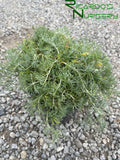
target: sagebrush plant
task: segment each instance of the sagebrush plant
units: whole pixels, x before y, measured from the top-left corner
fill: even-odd
[[[103,102],[111,95],[115,87],[115,80],[112,72],[112,68],[111,64],[109,60],[99,46],[93,42],[88,40],[80,40],[74,39],[70,36],[69,32],[66,28],[58,29],[54,31],[48,29],[42,26],[42,27],[37,28],[32,36],[25,40],[16,48],[12,49],[7,52],[7,62],[5,63],[6,69],[5,73],[10,74],[17,73],[18,75],[20,84],[22,89],[31,95],[30,107],[32,111],[38,111],[42,117],[46,117],[46,121],[54,123],[58,123],[68,114],[73,113],[75,109],[88,108],[93,108],[98,111],[102,106]]]

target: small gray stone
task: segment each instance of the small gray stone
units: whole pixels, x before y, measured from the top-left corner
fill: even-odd
[[[67,143],[68,148],[69,147],[71,146],[71,142],[69,140]],[[71,136],[71,141],[73,141],[73,138]]]
[[[7,123],[9,120],[9,118],[5,117],[3,121],[5,123]]]
[[[115,160],[116,160],[117,157],[115,153],[112,155],[112,158]]]
[[[11,160],[16,160],[16,157],[12,155],[8,158]]]
[[[110,116],[109,119],[110,123],[112,123],[114,121],[113,116]]]
[[[27,152],[25,151],[23,151],[19,154],[21,155],[21,159],[25,159],[27,156]]]
[[[120,150],[119,148],[118,153],[120,156]]]
[[[33,145],[36,141],[36,139],[34,138],[32,138],[32,143]]]
[[[47,149],[48,148],[48,144],[46,143],[44,143],[43,148],[43,149]]]
[[[104,155],[101,155],[100,158],[100,160],[106,160],[106,159]]]
[[[112,157],[110,156],[106,157],[109,159],[107,160],[112,160]]]
[[[92,146],[90,147],[93,152],[97,153],[98,151],[98,149],[94,146]]]
[[[22,116],[21,117],[21,121],[23,121],[23,122],[26,120],[26,116],[24,115]]]
[[[38,122],[36,121],[32,121],[33,126],[34,125],[37,125]]]
[[[44,142],[43,138],[40,138],[39,141],[41,146],[43,146]]]
[[[93,160],[100,160],[96,157],[94,157]]]
[[[59,152],[63,150],[64,148],[65,147],[61,146],[57,148],[57,152]]]
[[[13,149],[17,149],[18,148],[17,144],[12,144],[11,147]]]
[[[16,137],[20,137],[20,133],[18,131],[16,134]]]
[[[0,120],[0,124],[3,122],[1,118]]]
[[[38,137],[38,133],[36,131],[32,131],[30,135],[33,137],[37,138]]]
[[[5,97],[6,96],[5,93],[0,93],[0,97]]]
[[[56,160],[56,158],[53,154],[50,159],[51,160]]]
[[[15,100],[12,102],[12,106],[19,106],[21,102],[17,100]]]
[[[3,139],[0,138],[0,144],[1,146],[4,142]]]
[[[79,151],[81,153],[84,151],[82,147]]]
[[[116,134],[115,136],[120,139],[120,134]]]
[[[88,147],[88,143],[83,143],[83,147],[86,148]]]
[[[42,154],[41,157],[41,158],[46,159],[46,154]]]
[[[112,128],[114,129],[118,127],[118,125],[116,124],[112,124],[111,127]]]
[[[75,151],[71,146],[70,149],[70,153],[74,153]]]
[[[16,136],[17,135],[13,132],[11,132],[10,135],[11,138],[15,138]]]
[[[79,152],[75,152],[75,156],[79,157],[80,155],[80,153]]]
[[[77,147],[77,148],[81,148],[82,146],[82,142],[81,144],[80,140],[76,139],[75,142],[75,143]]]
[[[105,35],[105,39],[108,39],[110,36],[110,34],[106,33]]]
[[[8,159],[9,158],[9,154],[7,154],[3,156],[5,157],[3,158]]]
[[[84,140],[83,141],[85,140],[85,136],[82,134],[80,138],[80,140]]]
[[[113,105],[113,108],[118,109],[119,109],[119,105]]]
[[[0,108],[0,116],[6,115],[5,114],[5,112],[3,108]]]
[[[27,144],[24,139],[20,138],[19,139],[19,143],[22,145],[27,146]]]
[[[6,100],[3,96],[1,99],[2,104],[3,103],[7,102],[6,101]]]
[[[32,142],[32,138],[30,136],[28,139],[29,144],[30,143]]]
[[[9,131],[12,131],[13,130],[13,126],[9,126]]]
[[[69,148],[66,146],[65,145],[64,152],[65,154],[69,152]]]
[[[4,124],[1,124],[0,127],[0,128],[1,133],[4,129]]]
[[[73,128],[72,127],[71,132],[75,132],[76,130],[77,129]]]
[[[50,151],[51,149],[55,149],[56,148],[56,144],[50,143],[49,146]]]
[[[20,120],[16,115],[14,118],[14,122],[16,123],[20,122]]]
[[[65,132],[64,136],[65,135],[66,136],[70,136],[69,133],[70,132]]]
[[[72,160],[72,157],[70,156],[65,156],[64,160]]]

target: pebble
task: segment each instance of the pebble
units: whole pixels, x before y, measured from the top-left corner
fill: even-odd
[[[33,137],[37,138],[38,137],[38,133],[36,131],[32,131],[30,135]]]
[[[15,106],[13,105],[18,106],[19,106],[21,102],[20,101],[16,99],[17,100],[12,101],[12,106]]]
[[[0,128],[1,133],[4,129],[4,124],[1,124],[0,127]]]
[[[79,157],[80,155],[80,153],[79,152],[75,152],[75,156]]]
[[[5,97],[7,95],[4,93],[0,93],[0,97]],[[1,88],[0,88],[1,91],[3,89]]]
[[[118,124],[113,124],[112,123],[111,128],[116,129],[118,126]]]
[[[34,144],[36,141],[36,139],[34,138],[31,139],[32,144]]]
[[[120,150],[119,148],[118,153],[120,156]]]
[[[80,148],[79,152],[81,153],[85,150],[83,148]]]
[[[83,147],[86,148],[88,147],[88,143],[83,143]]]
[[[1,146],[4,142],[3,139],[0,138],[0,144]]]
[[[15,138],[16,136],[17,135],[13,132],[11,132],[10,135],[11,138]]]
[[[110,123],[113,123],[114,120],[112,115],[111,117],[110,115],[109,119]]]
[[[21,121],[25,122],[26,118],[25,114],[24,116],[21,116]]]
[[[43,138],[39,138],[41,139],[39,141],[41,146],[43,146],[44,142]]]
[[[45,151],[48,147],[48,144],[46,143],[44,143],[43,148]]]
[[[6,99],[3,97],[2,96],[1,102],[4,103],[6,102]]]
[[[14,127],[13,126],[9,126],[9,131],[12,131]]]
[[[98,151],[98,149],[94,146],[92,146],[90,147],[93,152],[97,153]]]
[[[27,152],[25,151],[23,151],[19,154],[21,155],[21,159],[25,159],[27,156]]]
[[[16,160],[16,157],[11,155],[9,158],[11,160]]]
[[[96,157],[94,157],[93,160],[100,160]]]
[[[112,157],[110,156],[106,157],[109,159],[107,160],[112,160]]]
[[[70,152],[71,154],[75,152],[75,151],[71,146],[70,148]]]
[[[20,122],[20,120],[16,115],[14,118],[14,122],[16,123]]]
[[[0,116],[6,115],[5,114],[5,112],[3,108],[0,108]]]
[[[113,153],[112,158],[115,160],[116,160],[117,157],[115,153]]]
[[[42,154],[41,157],[42,158],[46,160],[46,154]]]
[[[107,143],[106,139],[103,139],[103,143],[106,144]]]
[[[53,154],[50,159],[51,160],[56,160],[56,158]]]
[[[0,125],[2,123],[2,119],[0,119]]]
[[[65,156],[64,160],[72,160],[72,157],[70,156]]]
[[[69,149],[66,145],[64,149],[64,154],[69,153]]]
[[[19,138],[19,143],[22,145],[27,146],[27,144],[25,140],[21,138]]]
[[[17,149],[18,148],[17,144],[12,144],[11,147],[13,149]]]
[[[107,39],[111,36],[108,34],[107,34],[105,35],[105,39]]]
[[[82,146],[82,142],[81,144],[80,140],[76,139],[75,141],[77,148],[81,148]]]
[[[83,134],[80,136],[80,140],[84,140],[83,141],[85,140],[85,136]]]
[[[57,152],[59,152],[63,150],[65,148],[62,146],[57,148]]]
[[[106,160],[106,159],[104,155],[101,155],[100,158],[100,160]]]

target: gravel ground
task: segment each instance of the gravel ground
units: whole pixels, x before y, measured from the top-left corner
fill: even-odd
[[[51,135],[58,136],[57,130],[53,135],[53,131],[47,130],[46,126],[37,115],[30,116],[24,107],[25,95],[17,86],[18,79],[14,77],[12,86],[16,86],[16,88],[11,91],[4,86],[0,86],[0,160],[23,160],[21,159],[30,160],[120,160],[120,97],[116,97],[116,99],[111,101],[109,105],[105,108],[109,111],[105,117],[107,125],[103,132],[96,129],[94,125],[83,124],[84,114],[78,113],[75,116],[79,118],[79,122],[72,119],[63,125],[56,126],[61,129],[60,133],[61,137],[53,143]],[[67,26],[71,32],[72,36],[79,38],[84,37],[88,37],[98,42],[109,57],[113,65],[114,73],[117,78],[118,90],[120,90],[120,18],[116,19],[82,19],[77,16],[73,21],[72,14],[72,10],[66,6],[64,1],[46,0],[0,0],[0,57],[1,61],[4,60],[4,55],[7,49],[13,47],[25,37],[27,33],[32,33],[32,26],[36,26],[43,25],[52,29],[58,28],[63,26]],[[120,14],[120,0],[106,1],[104,0],[92,2],[88,0],[85,0],[84,3],[108,4],[112,3],[114,8],[115,9],[111,10],[112,14]],[[88,9],[85,13],[89,13]],[[81,0],[78,3],[83,3]]]

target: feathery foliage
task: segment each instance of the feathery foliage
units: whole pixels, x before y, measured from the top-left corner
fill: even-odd
[[[115,87],[115,81],[113,77],[112,71],[112,67],[109,60],[100,48],[95,43],[88,40],[75,40],[69,36],[69,32],[65,29],[59,29],[55,31],[52,31],[44,27],[40,27],[35,30],[34,34],[31,38],[26,39],[19,45],[17,49],[12,49],[7,52],[7,58],[8,60],[6,64],[7,70],[6,74],[11,74],[18,72],[19,81],[23,90],[28,92],[31,96],[31,100],[30,104],[32,111],[38,111],[42,117],[46,117],[46,121],[54,123],[58,123],[68,114],[73,113],[74,109],[80,109],[84,107],[88,108],[93,107],[96,111],[100,108],[106,98],[107,98],[111,95],[113,90]]]

